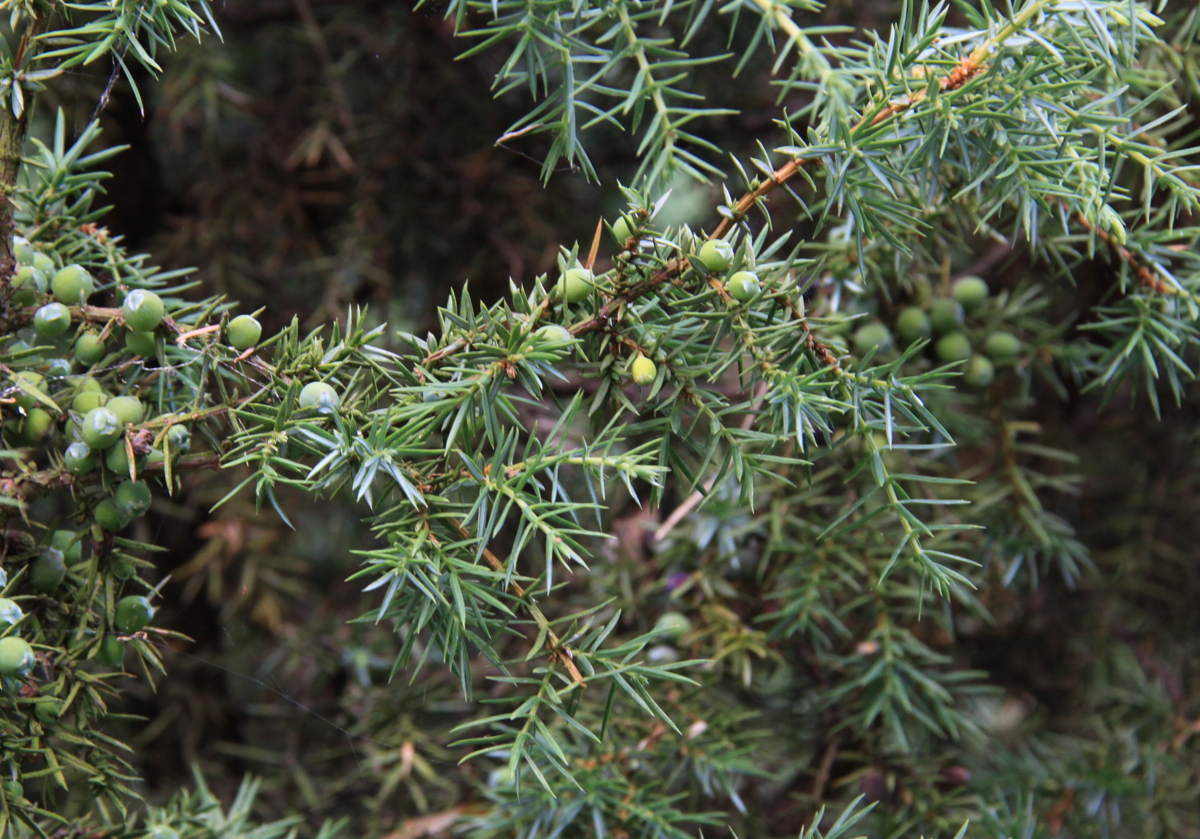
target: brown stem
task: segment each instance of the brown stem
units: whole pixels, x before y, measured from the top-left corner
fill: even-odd
[[[15,259],[13,253],[13,239],[15,231],[15,208],[13,198],[21,161],[21,153],[27,132],[32,100],[28,99],[20,116],[14,116],[9,108],[5,108],[3,117],[0,121],[0,302],[6,316],[10,294],[10,279],[15,269]],[[38,37],[46,27],[49,13],[39,17],[33,17],[27,25],[13,58],[13,85],[19,84],[21,74],[36,56],[42,45]]]

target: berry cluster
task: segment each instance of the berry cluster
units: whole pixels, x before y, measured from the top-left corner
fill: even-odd
[[[936,361],[943,363],[966,362],[963,372],[963,383],[978,390],[988,387],[994,379],[997,367],[1016,365],[1024,350],[1021,340],[1011,332],[1000,330],[991,331],[980,341],[972,341],[971,321],[980,317],[989,298],[989,289],[985,281],[979,277],[967,276],[959,279],[952,285],[949,296],[937,297],[927,301],[924,305],[910,305],[899,312],[892,325],[900,343],[906,347],[917,341],[931,340],[930,348]],[[853,348],[859,355],[890,350],[894,342],[892,329],[877,321],[861,325],[853,334]]]

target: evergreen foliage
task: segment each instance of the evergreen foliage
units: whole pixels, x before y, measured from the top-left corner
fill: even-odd
[[[323,779],[336,793],[362,781],[378,797],[313,830],[382,833],[387,798],[401,788],[411,809],[474,837],[772,835],[784,826],[806,839],[865,836],[1189,835],[1197,832],[1194,669],[1174,691],[1130,645],[1107,645],[1090,686],[1064,719],[1030,719],[1025,696],[994,680],[986,633],[1011,621],[1020,598],[1129,578],[1149,590],[1159,584],[1137,552],[1107,558],[1095,545],[1137,545],[1125,513],[1110,521],[1071,510],[1085,469],[1059,416],[1071,402],[1148,417],[1188,452],[1163,473],[1186,486],[1196,435],[1188,427],[1200,341],[1200,161],[1195,115],[1200,98],[1200,12],[1130,0],[1024,0],[1013,5],[900,3],[894,26],[874,34],[810,22],[813,0],[538,2],[452,0],[442,9],[471,60],[492,60],[496,95],[532,103],[499,139],[540,152],[545,181],[565,163],[597,181],[594,145],[618,130],[635,137],[639,163],[616,214],[582,242],[562,243],[553,272],[514,279],[500,301],[452,292],[428,335],[394,330],[354,305],[326,328],[261,331],[185,270],[161,270],[103,227],[103,171],[120,148],[103,148],[95,115],[74,137],[60,108],[48,137],[30,131],[31,112],[64,74],[105,59],[114,73],[93,104],[102,113],[118,76],[135,83],[136,102],[183,40],[220,36],[206,0],[0,0],[9,17],[0,106],[0,370],[4,373],[2,510],[7,518],[0,600],[0,835],[286,837],[320,807],[309,775],[298,798],[263,822],[251,778],[226,809],[201,777],[164,807],[142,806],[135,758],[116,733],[129,720],[116,704],[138,684],[169,688],[171,651],[188,637],[154,624],[154,544],[126,529],[205,470],[229,470],[213,508],[243,503],[301,529],[292,495],[350,503],[371,536],[351,577],[367,604],[346,632],[374,632],[371,648],[344,647],[367,703],[338,709],[358,774]],[[734,112],[708,86],[762,64],[778,72],[777,138],[742,156],[720,143],[720,121]],[[336,117],[313,140],[340,161],[356,116],[310,3],[297,0],[300,20],[319,47]],[[713,222],[661,223],[680,178],[720,185]],[[1179,617],[1178,638],[1195,638],[1195,618]],[[1191,507],[1162,503],[1159,515],[1186,518]],[[1187,659],[1192,640],[1163,654]]]

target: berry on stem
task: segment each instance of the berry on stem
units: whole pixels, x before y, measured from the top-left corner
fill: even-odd
[[[227,335],[230,345],[240,351],[244,351],[257,344],[262,334],[262,327],[258,320],[249,315],[239,315],[231,320],[227,327]]]
[[[911,343],[918,340],[929,338],[932,333],[932,325],[929,318],[921,308],[914,306],[910,306],[901,311],[896,321],[896,330],[902,340],[906,343]]]
[[[985,343],[984,352],[995,364],[1002,365],[1014,364],[1019,358],[1023,349],[1021,340],[1010,332],[992,332],[987,338]]]
[[[82,364],[90,367],[98,362],[103,358],[105,351],[104,343],[97,334],[90,332],[82,332],[76,339],[74,346],[74,353],[77,360]]]
[[[132,595],[123,598],[117,603],[115,617],[115,626],[121,633],[130,634],[139,631],[149,624],[155,612],[154,608],[146,597],[138,595]]]
[[[748,271],[739,271],[732,275],[727,282],[726,289],[732,298],[740,302],[747,302],[760,293],[761,289],[757,275]]]
[[[299,395],[298,402],[300,408],[304,409],[317,408],[323,411],[332,411],[340,407],[340,398],[336,390],[326,382],[310,382],[304,386]]]
[[[155,292],[143,289],[135,289],[127,295],[121,307],[122,315],[127,326],[134,331],[149,333],[156,329],[162,322],[165,310],[162,300]]]
[[[986,357],[982,355],[973,355],[967,365],[964,374],[964,381],[972,388],[983,389],[990,385],[994,379],[995,371],[992,362]]]
[[[81,435],[84,442],[94,449],[107,447],[113,444],[122,434],[122,425],[117,415],[105,407],[97,407],[90,410],[83,419],[81,430]]]
[[[157,353],[157,349],[154,335],[150,333],[133,331],[127,331],[125,335],[125,343],[127,348],[135,355],[145,357],[154,357]]]
[[[36,663],[36,659],[31,646],[22,638],[11,635],[0,639],[0,675],[24,677],[31,671]]]
[[[563,273],[559,283],[559,290],[566,302],[572,304],[580,302],[587,298],[595,286],[594,277],[591,271],[583,268],[573,268]]]
[[[38,309],[33,320],[35,330],[42,336],[48,338],[56,337],[66,332],[71,322],[71,314],[69,309],[61,303],[48,303]]]
[[[639,385],[647,385],[651,383],[655,380],[657,373],[657,368],[654,362],[644,355],[639,353],[632,363],[630,370],[632,380]]]
[[[953,285],[951,292],[953,298],[963,306],[966,311],[971,312],[978,308],[988,298],[989,290],[987,284],[983,279],[973,276],[959,278]]]
[[[854,347],[857,354],[865,355],[872,350],[885,351],[891,347],[893,341],[891,333],[883,323],[868,323],[858,328],[853,337]]]
[[[94,291],[94,281],[90,274],[79,265],[71,264],[58,270],[51,281],[51,289],[56,298],[64,303],[71,305],[77,305],[86,301]]]
[[[961,303],[951,298],[938,298],[931,303],[929,317],[934,330],[939,334],[945,334],[955,331],[965,321],[965,313]]]
[[[965,360],[971,357],[972,352],[970,342],[966,335],[960,332],[954,332],[939,338],[935,348],[938,358],[943,362],[948,363]]]
[[[703,244],[698,255],[700,260],[710,272],[720,272],[726,270],[732,265],[735,254],[732,244],[722,239],[710,239]]]

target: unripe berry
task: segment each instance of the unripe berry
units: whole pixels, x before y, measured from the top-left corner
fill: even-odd
[[[985,353],[993,362],[999,365],[1007,365],[1015,363],[1019,358],[1022,352],[1022,343],[1018,337],[1009,332],[994,332],[987,337],[985,344]]]
[[[691,621],[684,615],[678,612],[666,612],[661,615],[656,622],[653,631],[664,636],[667,640],[676,641],[692,629]]]
[[[129,351],[135,355],[145,357],[154,357],[157,353],[156,343],[153,334],[149,333],[133,331],[126,331],[125,338],[125,344]]]
[[[957,301],[969,312],[974,311],[987,299],[989,290],[985,281],[978,277],[969,276],[958,279],[952,286],[952,297]]]
[[[0,631],[6,630],[10,627],[15,625],[22,619],[24,615],[23,611],[16,602],[8,598],[0,598]]]
[[[139,631],[149,624],[155,612],[154,608],[146,597],[138,595],[133,595],[122,598],[116,605],[115,618],[115,626],[120,633],[129,634]]]
[[[657,373],[657,368],[654,362],[644,355],[640,354],[633,360],[630,370],[631,377],[634,382],[639,385],[647,385],[651,383],[655,380]]]
[[[336,390],[326,382],[312,382],[304,386],[299,395],[298,401],[299,407],[303,409],[318,408],[323,411],[330,410],[336,410],[340,405],[340,398]]]
[[[127,295],[121,307],[122,315],[127,326],[134,331],[149,333],[156,329],[162,321],[165,310],[162,300],[155,292],[143,289],[135,289]]]
[[[50,697],[39,698],[35,706],[35,715],[39,721],[45,724],[52,724],[58,720],[61,715],[63,707],[62,701],[56,698]]]
[[[930,320],[934,330],[939,334],[946,334],[957,330],[966,318],[962,305],[956,300],[949,298],[937,298],[930,306]]]
[[[83,442],[76,442],[69,445],[64,453],[64,465],[68,472],[77,475],[85,474],[93,470],[95,466],[95,458],[90,446]]]
[[[71,317],[69,309],[61,303],[50,303],[39,308],[35,314],[33,322],[35,330],[43,337],[52,338],[63,334],[70,327]]]
[[[49,277],[56,271],[56,265],[53,259],[46,255],[40,252],[34,252],[32,256],[31,260],[24,260],[31,262],[34,269],[42,273],[44,276]]]
[[[896,330],[902,340],[907,344],[919,340],[929,338],[932,333],[932,325],[927,315],[920,307],[911,306],[904,309],[898,316],[896,320]]]
[[[125,510],[110,498],[105,498],[100,501],[93,510],[94,521],[103,529],[110,532],[117,532],[121,530],[130,522]]]
[[[142,421],[144,414],[144,406],[138,398],[130,396],[118,396],[108,400],[105,407],[116,415],[121,425],[136,424]]]
[[[583,268],[573,268],[565,272],[559,280],[559,292],[566,302],[572,304],[580,302],[589,296],[594,287],[594,276],[591,271]]]
[[[13,292],[12,302],[20,306],[27,306],[33,304],[48,287],[48,283],[44,274],[30,265],[21,265],[10,282]]]
[[[70,359],[64,358],[52,358],[47,361],[44,369],[47,376],[54,378],[64,378],[70,376],[73,372]]]
[[[703,244],[698,254],[701,261],[710,272],[721,272],[727,269],[732,265],[735,253],[732,244],[727,241],[719,239],[710,239]]]
[[[231,320],[227,327],[227,335],[230,345],[241,352],[257,344],[262,334],[262,326],[256,319],[249,315],[239,315]]]
[[[569,343],[574,339],[569,331],[561,326],[553,324],[549,324],[541,327],[535,332],[535,336],[542,342],[546,344],[564,344]]]
[[[66,566],[62,552],[54,548],[46,548],[31,564],[28,579],[30,586],[37,594],[49,594],[61,584],[66,575]]]
[[[166,439],[169,443],[172,450],[176,453],[185,453],[190,450],[191,436],[190,430],[184,425],[180,424],[176,424],[167,429],[166,435]]]
[[[82,414],[86,414],[93,409],[99,407],[104,406],[108,400],[108,395],[102,392],[88,390],[76,394],[72,401],[71,406],[72,410]]]
[[[58,270],[51,281],[51,289],[57,299],[69,305],[77,305],[84,302],[94,292],[94,281],[88,272],[79,265],[71,264]]]
[[[126,649],[125,644],[115,635],[106,635],[101,642],[96,658],[103,664],[110,667],[119,667],[123,666]]]
[[[992,362],[983,355],[973,355],[967,365],[964,374],[964,381],[972,388],[983,389],[990,385],[994,379],[995,371]]]
[[[53,532],[50,542],[51,546],[62,551],[65,563],[69,567],[82,560],[82,543],[75,531],[59,529]]]
[[[76,339],[74,346],[74,353],[77,360],[82,364],[89,367],[99,362],[106,352],[104,343],[97,334],[90,332],[83,332]]]
[[[35,407],[27,410],[24,426],[24,433],[29,440],[36,443],[42,441],[51,434],[54,428],[54,419],[48,412],[41,408]]]
[[[22,638],[11,635],[0,639],[0,675],[12,677],[24,677],[32,670],[36,663],[35,655],[30,645]]]
[[[892,346],[892,335],[886,326],[881,323],[870,323],[862,326],[855,332],[853,339],[855,351],[860,355],[865,355],[870,351],[874,349],[885,351]]]
[[[972,352],[970,342],[966,335],[960,332],[954,332],[942,337],[936,344],[936,353],[939,359],[946,363],[965,360],[971,357]]]
[[[30,262],[35,252],[29,240],[21,236],[13,236],[12,256],[16,262]]]
[[[132,481],[120,483],[113,496],[118,506],[122,507],[131,519],[140,517],[148,511],[151,505],[152,495],[148,486],[140,480]]]
[[[614,239],[619,245],[623,247],[631,236],[633,236],[636,230],[636,225],[631,218],[625,216],[621,216],[612,224],[612,232]]]
[[[23,370],[12,374],[13,386],[19,388],[13,395],[18,406],[27,410],[38,404],[38,400],[31,394],[27,392],[26,388],[40,389],[44,379],[42,375],[36,372],[28,370]]]
[[[739,271],[732,275],[727,282],[726,289],[732,298],[740,302],[748,301],[761,292],[757,274],[747,271]]]
[[[109,448],[105,455],[105,462],[109,470],[118,476],[127,477],[130,473],[130,461],[124,439],[118,441]],[[138,458],[139,471],[144,462],[144,459]]]
[[[81,435],[84,442],[94,449],[99,449],[109,447],[120,438],[122,431],[122,426],[117,416],[105,407],[96,407],[87,412],[83,420],[81,428]]]

